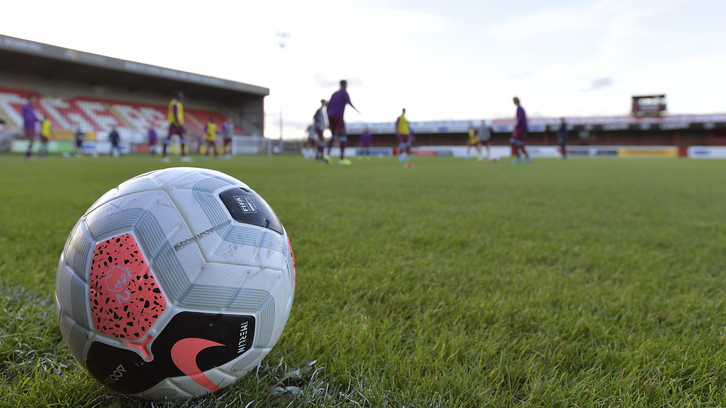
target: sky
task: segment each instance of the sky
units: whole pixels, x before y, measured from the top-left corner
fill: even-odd
[[[348,1],[344,0],[188,1],[135,1],[116,2],[43,0],[33,2],[34,12],[28,13],[26,1],[4,4],[0,34],[267,87],[271,93],[265,100],[267,137],[280,137],[279,120],[282,111],[284,138],[301,138],[321,100],[329,98],[342,78],[348,80],[350,98],[361,114],[346,109],[346,122],[393,122],[404,107],[410,121],[488,119],[514,116],[513,96],[518,96],[530,117],[627,115],[630,107],[630,95],[667,93],[669,113],[726,113],[726,99],[720,94],[726,87],[726,0],[552,0],[468,1],[392,0]]]

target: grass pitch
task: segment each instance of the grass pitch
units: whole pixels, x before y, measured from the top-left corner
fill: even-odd
[[[292,313],[281,340],[260,367],[221,393],[176,404],[189,407],[320,406],[463,407],[504,406],[726,406],[726,162],[686,160],[542,159],[514,166],[506,160],[495,165],[450,158],[414,158],[415,168],[405,169],[394,159],[353,160],[353,166],[324,165],[297,157],[237,157],[230,161],[196,160],[192,165],[217,169],[245,181],[270,203],[289,232],[297,261],[297,288]],[[145,156],[24,161],[17,155],[0,158],[0,406],[152,406],[111,392],[94,380],[76,363],[60,337],[54,315],[52,295],[56,262],[73,224],[101,194],[132,176],[163,166],[159,161]]]

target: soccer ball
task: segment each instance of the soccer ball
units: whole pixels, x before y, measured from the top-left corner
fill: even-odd
[[[75,358],[98,380],[112,389],[130,396],[153,400],[181,399],[204,394],[224,388],[243,376],[266,356],[279,339],[291,311],[295,285],[294,257],[286,231],[269,205],[245,184],[221,172],[194,168],[172,168],[147,173],[128,180],[104,195],[80,218],[69,236],[60,258],[56,277],[55,302],[61,333]]]

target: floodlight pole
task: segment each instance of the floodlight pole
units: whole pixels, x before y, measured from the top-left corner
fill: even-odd
[[[280,126],[279,139],[279,144],[280,154],[282,154],[284,150],[283,139],[283,109],[282,111],[283,103],[283,98],[281,97],[280,105],[279,128]],[[278,44],[281,50],[285,48],[286,44],[286,40],[290,40],[291,36],[289,32],[284,32],[278,31],[275,35],[280,38],[280,42]]]

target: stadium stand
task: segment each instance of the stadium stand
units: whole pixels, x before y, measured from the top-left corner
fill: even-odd
[[[230,117],[234,120],[236,137],[262,138],[264,126],[264,97],[270,93],[267,88],[97,55],[0,35],[0,111],[0,120],[4,122],[0,143],[2,148],[7,149],[6,139],[21,138],[22,119],[21,109],[30,93],[38,96],[37,113],[51,119],[55,138],[72,140],[75,132],[79,129],[87,135],[85,140],[104,140],[112,128],[117,128],[132,152],[136,145],[145,145],[149,127],[153,127],[160,138],[166,137],[168,129],[167,120],[168,104],[173,94],[179,90],[185,93],[185,127],[192,140],[202,138],[204,126],[211,116],[220,124]]]
[[[593,145],[614,146],[649,146],[664,145],[678,147],[683,155],[690,146],[704,145],[709,146],[726,146],[726,114],[711,114],[707,115],[669,115],[661,117],[643,117],[623,116],[601,117],[578,117],[564,118],[570,129],[569,146],[589,146]],[[507,119],[484,119],[449,121],[433,121],[411,122],[411,128],[415,130],[417,135],[417,146],[465,145],[469,123],[479,127],[483,121],[492,128],[492,145],[508,146],[515,120]],[[398,145],[393,121],[379,123],[351,123],[347,127],[351,143],[356,146],[361,131],[368,126],[373,136],[374,146],[387,147],[394,147]],[[527,141],[529,145],[557,146],[556,134],[561,118],[530,118],[528,122],[530,131]]]
[[[38,112],[44,116],[48,116],[53,121],[53,130],[66,131],[74,131],[79,128],[84,132],[108,132],[114,127],[144,134],[151,126],[161,134],[165,134],[167,130],[167,106],[106,100],[96,100],[84,97],[65,99],[45,97],[34,91],[0,88],[0,114],[9,118],[9,128],[22,127],[21,109],[29,94],[39,95]],[[209,117],[214,117],[218,123],[224,122],[225,118],[221,113],[197,109],[189,109],[184,113],[187,119],[186,128],[198,135],[203,135],[203,127]],[[245,135],[245,131],[236,126],[234,134]]]

